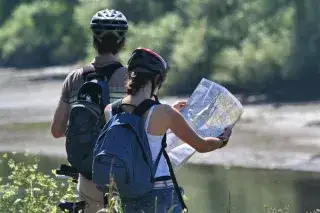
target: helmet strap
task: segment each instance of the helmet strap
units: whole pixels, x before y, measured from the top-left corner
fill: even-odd
[[[102,39],[94,33],[93,32],[93,35],[101,44],[102,40]],[[101,36],[102,38],[105,33],[101,33],[104,34]]]
[[[107,33],[111,33],[109,31],[106,31],[102,32],[99,36],[94,33],[93,34],[94,37],[101,43],[103,39],[102,39]],[[119,36],[121,35],[116,31],[113,31],[115,32],[111,32],[117,37],[117,44],[121,43],[125,38],[125,33],[123,36]]]
[[[155,79],[152,79],[151,84],[152,82],[152,84],[151,98],[154,97],[155,97],[157,102],[158,102],[158,98],[157,97],[154,93],[154,92],[157,86],[159,91],[159,89],[160,89],[162,85],[162,81],[161,79],[157,79],[157,83]]]
[[[152,79],[151,81],[152,85],[150,97],[151,98],[154,96],[155,86],[156,88],[155,79]]]
[[[157,95],[153,94],[154,100],[158,103],[160,103],[158,98]]]

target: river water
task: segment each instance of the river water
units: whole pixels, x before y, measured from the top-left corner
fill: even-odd
[[[310,162],[310,157],[316,156],[319,151],[318,127],[297,130],[294,128],[305,128],[297,125],[297,121],[309,122],[319,114],[319,104],[304,107],[298,106],[289,106],[291,113],[283,108],[277,111],[278,120],[271,114],[267,113],[271,106],[245,107],[245,117],[235,129],[232,142],[226,149],[206,155],[202,155],[191,159],[192,164],[187,164],[177,173],[178,181],[184,188],[188,199],[187,203],[191,213],[223,213],[228,212],[228,206],[232,206],[230,212],[237,213],[255,213],[266,212],[264,205],[280,208],[290,205],[291,213],[302,213],[320,208],[320,161],[316,158]],[[0,73],[0,152],[29,152],[34,153],[41,157],[39,170],[47,173],[65,163],[64,143],[63,139],[56,140],[51,137],[49,130],[49,122],[58,99],[62,81],[46,81],[30,82],[24,77],[10,73]],[[287,124],[279,131],[270,133],[270,129],[277,128],[276,123]],[[5,166],[0,168],[0,177],[6,177],[9,172]],[[12,156],[20,161],[28,161],[27,157],[20,155]],[[172,97],[164,99],[166,103],[171,103],[178,98]],[[301,111],[309,110],[308,118],[301,116]],[[295,116],[289,118],[294,120],[288,120],[286,116],[290,113]],[[258,130],[257,123],[262,126]],[[256,113],[256,118],[252,115]]]
[[[186,203],[191,213],[227,213],[230,206],[230,212],[235,213],[257,213],[268,212],[264,206],[280,208],[290,205],[290,213],[303,213],[307,210],[310,211],[319,208],[320,173],[268,170],[236,168],[227,168],[220,166],[191,165],[187,164],[177,174],[179,184],[184,187],[186,195],[188,199]],[[44,172],[50,174],[52,169],[58,168],[60,164],[66,162],[64,158],[45,156],[40,156],[40,162],[39,169]],[[27,157],[17,154],[12,157],[19,161],[23,161],[27,162],[31,156]],[[6,177],[9,172],[7,167],[0,167],[0,177]]]

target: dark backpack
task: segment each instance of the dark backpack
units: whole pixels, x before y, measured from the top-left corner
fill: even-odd
[[[152,156],[142,117],[146,111],[154,105],[161,103],[148,99],[137,106],[132,113],[123,112],[121,109],[121,100],[117,101],[112,104],[112,117],[103,129],[96,143],[94,150],[92,181],[97,184],[101,190],[107,192],[111,181],[111,177],[115,181],[117,189],[121,197],[132,198],[137,198],[144,195],[152,190],[156,179],[154,178],[159,162],[161,155],[164,154],[168,164],[173,182],[180,201],[183,208],[187,209],[183,199],[175,177],[169,157],[165,150],[166,146],[166,134],[162,142],[162,148],[154,164],[152,161]]]
[[[110,102],[109,97],[109,87],[108,82],[114,72],[123,66],[119,63],[113,63],[101,68],[95,68],[94,66],[90,65],[83,68],[83,78],[85,83],[82,85],[78,92],[76,102],[71,105],[68,128],[66,132],[66,149],[68,162],[85,177],[91,180],[92,178],[92,161],[93,159],[92,154],[95,143],[105,123],[104,112],[104,108]]]

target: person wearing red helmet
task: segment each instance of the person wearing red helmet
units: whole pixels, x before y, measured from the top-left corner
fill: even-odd
[[[128,67],[129,78],[126,84],[126,96],[120,102],[115,109],[115,103],[107,105],[104,113],[107,121],[113,118],[118,112],[134,113],[140,106],[144,102],[149,99],[157,102],[157,104],[152,105],[146,110],[142,116],[144,123],[144,128],[149,145],[152,158],[152,162],[156,165],[153,185],[153,189],[143,196],[134,198],[121,196],[120,192],[121,201],[124,213],[149,212],[166,213],[171,207],[172,213],[181,213],[183,210],[188,211],[182,197],[183,192],[183,188],[178,185],[168,156],[165,149],[165,144],[166,133],[169,129],[178,137],[183,141],[191,146],[197,151],[201,153],[209,152],[224,147],[228,142],[232,132],[228,128],[220,137],[201,137],[196,132],[185,120],[180,112],[187,104],[183,101],[178,102],[172,106],[160,103],[157,97],[157,93],[166,79],[169,68],[167,63],[158,53],[146,48],[137,48],[132,53],[127,65]]]

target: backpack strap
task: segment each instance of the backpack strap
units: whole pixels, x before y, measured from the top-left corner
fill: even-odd
[[[108,82],[116,70],[117,70],[124,66],[119,62],[114,62],[112,63],[107,65],[103,67],[95,67],[91,64],[88,65],[83,67],[83,74],[82,74],[84,82],[89,81],[95,78],[106,78]]]
[[[92,73],[96,72],[96,71],[95,67],[91,64],[88,65],[83,67],[83,71],[82,76],[85,83],[87,80],[87,76]]]
[[[169,156],[166,151],[167,144],[166,141],[167,138],[165,133],[164,136],[162,140],[162,144],[161,149],[157,157],[156,161],[154,165],[154,170],[155,168],[154,175],[156,171],[162,154],[163,154],[167,162],[169,169],[170,175],[172,179],[174,186],[175,191],[178,197],[180,203],[185,212],[188,212],[188,209],[184,201],[180,191],[178,183],[176,179],[172,165]],[[161,104],[159,101],[157,96],[155,96],[155,100],[149,99],[144,100],[140,105],[135,108],[134,113],[139,116],[141,116],[149,109],[153,106],[156,105]]]
[[[122,103],[122,99],[120,99],[116,101],[111,104],[112,114],[113,115],[115,115],[122,112],[121,107],[120,107]]]
[[[166,138],[166,134],[165,134],[162,140],[162,148],[160,153],[164,153],[163,154],[167,162],[171,178],[172,178],[173,183],[175,191],[178,197],[180,203],[184,211],[182,212],[188,212],[188,209],[184,201],[180,191],[178,183],[176,179],[172,165],[168,154],[165,149],[167,147]]]
[[[151,99],[147,99],[143,101],[134,109],[133,113],[137,115],[138,116],[140,116],[145,115],[143,114],[153,106],[161,103],[155,101]]]
[[[129,104],[122,104],[122,99],[119,99],[111,104],[112,111],[112,115],[114,115],[123,112],[123,110],[121,108],[122,105],[127,105],[135,107],[133,113],[139,116],[141,116],[154,105],[158,104],[158,103],[150,99],[147,99],[142,102],[137,106],[136,106]]]
[[[164,134],[162,141],[161,148],[161,149],[155,163],[156,163],[156,168],[157,168],[162,154],[163,154],[166,160],[169,170],[171,178],[173,182],[174,188],[177,195],[180,203],[183,209],[183,211],[184,213],[188,212],[188,209],[184,201],[180,190],[179,187],[174,171],[171,163],[170,158],[166,150],[167,144],[166,139],[167,141],[167,134]],[[155,95],[153,95],[157,104],[161,104],[159,101],[158,97]],[[166,178],[168,178],[167,176]]]
[[[123,111],[121,108],[122,105],[128,105],[134,107],[135,107],[133,113],[139,116],[141,116],[154,105],[160,104],[159,103],[153,100],[149,99],[147,99],[143,101],[137,106],[136,106],[129,104],[122,104],[122,99],[119,99],[111,104],[112,111],[112,115],[114,115],[123,112]]]
[[[114,73],[114,72],[123,67],[123,65],[119,62],[114,62],[104,67],[100,68],[97,69],[97,70],[99,73],[101,68],[103,70],[101,71],[102,73],[104,69],[108,69],[106,70],[108,71],[104,72],[104,75],[107,79],[109,81]]]

